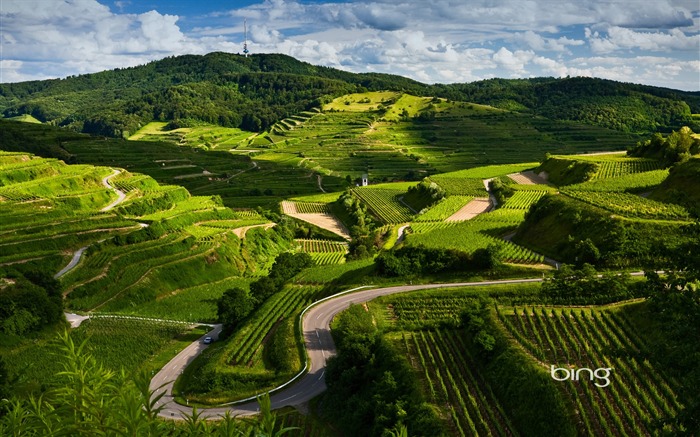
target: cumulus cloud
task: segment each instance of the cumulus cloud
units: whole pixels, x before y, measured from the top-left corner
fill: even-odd
[[[502,68],[512,73],[521,74],[527,74],[525,67],[535,56],[534,51],[522,51],[520,50],[513,52],[502,46],[493,56],[493,59],[496,64]]]
[[[696,0],[561,0],[431,0],[345,0],[342,4],[331,0],[259,0],[249,6],[197,16],[180,17],[158,9],[142,13],[128,13],[136,2],[117,0],[114,11],[95,0],[52,0],[52,8],[42,7],[47,0],[2,0],[3,31],[0,35],[4,58],[0,68],[1,82],[74,74],[139,64],[170,55],[190,53],[200,54],[216,50],[241,52],[244,18],[248,21],[249,49],[254,53],[275,52],[287,54],[308,62],[359,72],[370,71],[400,74],[425,82],[464,82],[493,77],[511,77],[584,75],[639,81],[658,85],[698,90],[700,70],[695,60],[700,49],[700,12]],[[665,68],[638,60],[664,59]]]
[[[167,55],[191,53],[202,53],[231,46],[225,40],[213,38],[192,39],[184,35],[177,24],[179,17],[160,13],[154,10],[140,14],[118,14],[94,0],[59,0],[52,2],[50,8],[46,7],[46,2],[40,0],[4,1],[1,13],[3,20],[2,41],[3,60],[23,62],[16,68],[11,69],[3,67],[3,81],[9,81],[10,77],[27,79],[39,76],[58,76],[68,74],[91,72],[117,67],[133,66]],[[38,73],[46,69],[47,73]]]

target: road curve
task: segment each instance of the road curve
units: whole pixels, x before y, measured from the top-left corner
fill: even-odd
[[[78,249],[74,254],[70,262],[62,269],[54,275],[54,279],[57,279],[61,277],[69,271],[73,269],[79,262],[83,253],[89,246],[85,246]]]
[[[334,316],[351,305],[366,302],[380,296],[426,289],[523,283],[541,282],[542,278],[531,279],[520,279],[440,284],[407,285],[363,290],[361,291],[349,290],[323,299],[306,308],[302,314],[302,327],[305,346],[308,357],[305,369],[289,382],[271,391],[271,405],[273,409],[303,404],[322,393],[326,388],[324,377],[327,359],[337,353],[330,331],[330,324]],[[192,408],[175,403],[172,394],[173,382],[196,357],[209,346],[202,343],[203,337],[187,347],[164,367],[151,381],[150,388],[157,394],[165,392],[158,404],[164,406],[160,416],[179,419],[192,413]],[[216,418],[228,412],[234,415],[250,415],[258,412],[258,403],[254,400],[243,400],[238,402],[209,408],[198,408],[204,417]],[[217,338],[221,330],[219,326],[206,335]]]
[[[110,184],[108,181],[122,172],[119,170],[114,170],[112,174],[102,179],[102,184],[107,188],[113,190],[117,194],[118,198],[114,201],[100,210],[103,212],[108,211],[112,209],[124,201],[126,196],[125,193]]]

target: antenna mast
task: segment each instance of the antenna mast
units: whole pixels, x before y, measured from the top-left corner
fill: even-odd
[[[246,58],[247,56],[248,58],[249,49],[248,51],[247,44],[247,19],[244,19],[244,38],[243,52]]]

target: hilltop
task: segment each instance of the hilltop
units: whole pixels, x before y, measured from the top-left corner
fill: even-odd
[[[465,84],[429,85],[396,75],[369,73],[358,74],[309,64],[281,54],[262,54],[248,57],[216,52],[205,55],[187,55],[168,58],[140,66],[58,79],[0,85],[0,110],[5,118],[28,114],[43,122],[48,122],[82,132],[115,137],[128,136],[150,121],[174,122],[175,127],[202,121],[252,131],[266,130],[279,120],[348,93],[385,90],[406,92],[418,96],[433,96],[488,105],[511,111],[532,113],[552,119],[576,121],[628,132],[648,133],[659,130],[667,131],[693,122],[691,114],[700,112],[700,95],[696,93],[589,78],[544,78],[515,80],[495,79]]]

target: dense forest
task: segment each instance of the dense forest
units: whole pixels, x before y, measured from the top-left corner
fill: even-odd
[[[149,121],[173,121],[173,128],[201,121],[254,131],[265,130],[279,120],[347,93],[371,90],[397,90],[421,96],[429,95],[490,105],[508,110],[529,112],[553,119],[577,121],[627,132],[644,133],[667,131],[695,123],[691,114],[700,112],[700,94],[589,78],[494,79],[465,84],[427,85],[400,76],[371,73],[356,74],[326,67],[314,66],[281,54],[264,54],[247,57],[217,52],[202,56],[188,55],[163,59],[141,66],[51,80],[0,84],[0,110],[5,118],[29,114],[41,121],[68,127],[77,131],[113,137],[127,136]]]

